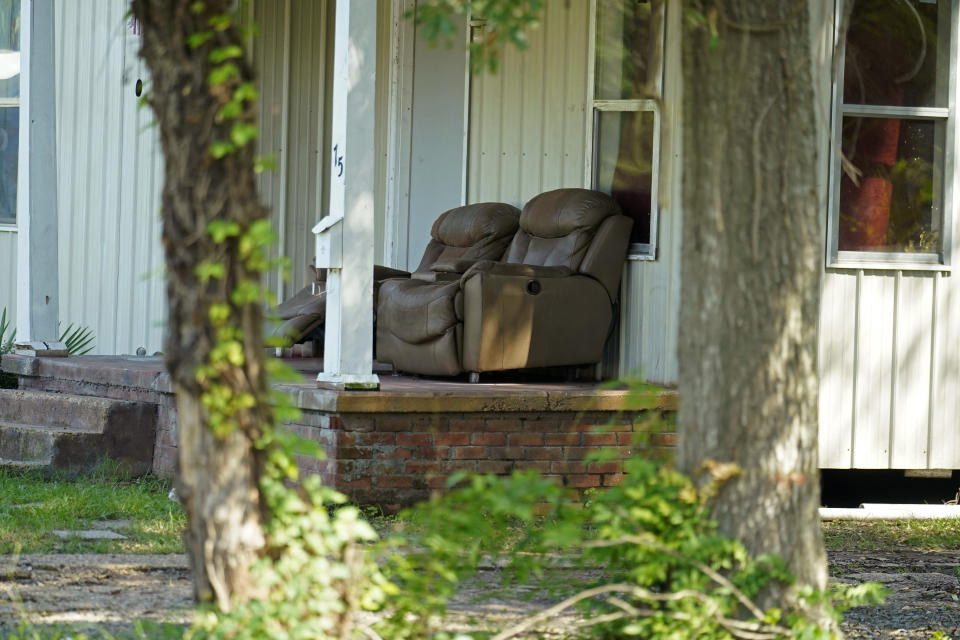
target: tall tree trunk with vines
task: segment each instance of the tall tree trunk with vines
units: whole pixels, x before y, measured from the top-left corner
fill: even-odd
[[[254,444],[271,415],[264,361],[260,272],[264,269],[260,242],[265,214],[255,187],[255,96],[252,71],[243,54],[244,40],[233,19],[230,0],[133,0],[133,13],[142,26],[142,55],[153,79],[147,98],[156,116],[165,162],[162,212],[169,312],[164,359],[175,386],[179,423],[178,493],[188,516],[188,529],[184,535],[198,601],[213,601],[225,611],[233,602],[256,594],[249,570],[264,548],[264,508],[258,485],[264,454]]]
[[[777,553],[802,584],[824,589],[827,577],[823,542],[817,510],[819,503],[817,447],[817,327],[821,252],[817,195],[817,143],[812,68],[811,23],[807,3],[794,0],[704,0],[697,5],[699,27],[684,30],[684,220],[679,368],[681,404],[678,412],[679,466],[699,479],[731,470],[709,462],[734,463],[741,473],[722,484],[711,508],[722,532],[743,542],[752,554]],[[766,591],[766,604],[791,602],[795,591],[782,585]]]

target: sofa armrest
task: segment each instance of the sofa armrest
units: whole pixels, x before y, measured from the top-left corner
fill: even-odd
[[[563,266],[549,266],[531,265],[519,263],[509,263],[484,260],[478,262],[465,272],[461,279],[461,287],[470,278],[480,273],[484,273],[492,275],[533,279],[564,278],[575,274],[570,268]]]
[[[461,279],[460,286],[463,292],[463,335],[461,359],[465,371],[483,371],[600,362],[612,318],[612,305],[603,284],[588,276],[575,274],[564,277],[539,277],[544,274],[558,273],[552,268],[519,269],[522,265],[509,265],[516,275],[503,275],[491,272],[478,271]]]
[[[411,279],[427,282],[441,282],[459,280],[462,274],[458,272],[417,271],[411,274]]]

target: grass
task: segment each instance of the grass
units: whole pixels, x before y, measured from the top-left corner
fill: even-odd
[[[866,551],[907,549],[915,551],[960,551],[960,519],[937,519],[931,520],[834,521],[824,522],[823,527],[826,545],[829,550],[846,551]]]
[[[0,554],[26,553],[114,553],[159,554],[184,552],[180,534],[185,525],[185,517],[178,503],[168,498],[170,482],[150,475],[130,480],[107,465],[102,465],[96,470],[87,474],[70,476],[0,468]],[[82,530],[94,528],[96,522],[103,520],[125,520],[130,522],[130,527],[120,530],[127,540],[84,540],[77,538],[61,539],[53,534],[53,530]]]

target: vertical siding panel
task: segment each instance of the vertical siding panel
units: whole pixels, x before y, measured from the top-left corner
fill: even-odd
[[[543,27],[547,38],[547,46],[546,59],[548,63],[544,70],[544,87],[545,101],[541,131],[541,136],[543,140],[542,187],[544,191],[563,187],[563,144],[562,135],[556,134],[563,131],[565,110],[564,100],[566,75],[559,66],[565,62],[567,45],[566,40],[566,9],[561,3],[548,3],[545,10]]]
[[[529,199],[529,194],[542,193],[542,177],[540,169],[544,142],[541,133],[541,123],[544,106],[544,85],[540,77],[544,71],[547,40],[543,28],[531,31],[528,49],[524,54],[523,62],[527,67],[523,82],[522,109],[520,128],[520,193],[517,200]]]
[[[164,163],[157,142],[155,129],[151,129],[152,133],[151,147],[155,152],[150,154],[151,160],[150,167],[152,171],[149,184],[151,195],[148,211],[155,212],[148,218],[149,224],[148,258],[152,267],[153,276],[147,279],[148,287],[148,309],[152,312],[145,317],[147,328],[146,340],[148,353],[161,349],[166,327],[166,306],[165,255],[160,240],[162,232],[162,218],[157,214],[160,210],[164,180]],[[148,345],[158,345],[153,347]]]
[[[949,277],[938,277],[936,285],[934,354],[932,406],[933,416],[930,435],[929,466],[933,468],[960,469],[960,356],[960,333],[956,329],[955,321],[960,317],[960,289],[954,275]]]
[[[824,468],[850,468],[853,437],[854,367],[854,351],[856,336],[856,311],[857,289],[856,275],[848,272],[824,274],[821,298],[819,354],[819,465]]]
[[[122,215],[120,207],[120,190],[122,166],[122,133],[121,108],[125,97],[122,61],[124,42],[124,9],[122,3],[112,2],[105,6],[103,17],[105,36],[104,40],[105,48],[100,64],[103,79],[95,86],[111,88],[104,95],[102,116],[104,120],[103,137],[103,151],[99,161],[102,166],[101,198],[98,206],[102,216],[102,232],[99,250],[102,257],[98,277],[98,292],[99,320],[97,324],[97,350],[106,353],[117,353],[117,326],[118,314],[122,308],[128,309],[128,305],[122,304],[118,295],[122,270],[118,261],[119,247],[122,241],[119,236]]]
[[[857,350],[856,390],[855,407],[856,412],[853,445],[853,462],[855,468],[888,468],[890,461],[889,448],[890,440],[892,368],[894,360],[894,279],[886,274],[863,274],[858,303],[860,320]]]
[[[642,340],[643,324],[645,319],[644,308],[644,301],[642,295],[623,295],[621,302],[623,309],[620,320],[623,326],[621,333],[621,359],[620,376],[649,378],[649,373],[645,365]],[[622,284],[622,291],[639,292],[644,290],[644,280],[645,272],[641,264],[632,261],[627,263]]]
[[[314,80],[320,77],[315,66],[315,49],[321,46],[322,38],[318,37],[312,42],[311,34],[317,35],[314,29],[315,4],[296,1],[291,4],[290,78],[288,152],[286,186],[287,200],[284,250],[291,264],[290,280],[284,295],[289,295],[303,286],[306,279],[307,247],[312,225],[309,219],[314,217],[315,183],[312,177],[316,174],[317,102],[318,89]]]
[[[541,29],[531,32],[528,49],[520,53],[508,47],[497,75],[484,74],[472,77],[469,147],[468,202],[499,200],[521,205],[539,192],[562,187],[583,186],[584,180],[586,114],[589,2],[564,3],[546,2]]]
[[[142,276],[142,270],[137,272],[137,258],[134,250],[138,226],[142,223],[136,205],[137,170],[139,149],[137,127],[138,98],[135,94],[136,83],[140,76],[140,68],[137,53],[140,39],[125,29],[121,37],[123,78],[120,117],[121,136],[117,172],[119,179],[116,187],[118,194],[117,253],[118,291],[117,295],[115,352],[136,351],[130,347],[141,337],[136,330],[135,316],[147,310],[133,305],[137,280]],[[142,338],[138,346],[148,347]]]
[[[284,117],[289,108],[287,97],[283,93],[283,77],[289,70],[284,65],[285,1],[271,2],[254,2],[254,8],[258,32],[254,56],[255,66],[260,83],[260,95],[261,99],[259,153],[266,156],[272,155],[278,169],[261,173],[259,179],[259,188],[263,204],[269,208],[272,225],[275,230],[282,230],[281,218],[286,212],[280,210],[283,181],[287,179],[283,172],[287,166],[286,143],[282,138]],[[279,287],[277,274],[272,273],[265,276],[265,283],[270,291],[277,292]],[[275,249],[271,255],[276,255]]]
[[[0,230],[0,310],[6,308],[8,321],[15,324],[16,313],[17,253],[17,232]]]
[[[526,54],[510,47],[505,55],[498,73],[502,76],[500,113],[501,142],[498,156],[499,184],[498,199],[513,203],[520,203],[522,199],[520,175],[521,129],[524,114],[523,91],[525,70],[532,77],[537,77],[543,70],[530,66],[529,61],[522,57]]]
[[[562,186],[569,187],[584,186],[585,148],[584,140],[587,87],[586,83],[589,40],[590,2],[578,2],[566,4],[566,55],[564,93],[564,121]]]
[[[65,147],[59,152],[60,166],[69,167],[73,188],[66,198],[58,198],[59,227],[62,240],[60,244],[68,243],[68,251],[62,252],[60,262],[61,290],[66,289],[69,295],[60,299],[66,303],[60,310],[61,319],[85,323],[84,302],[88,296],[87,285],[90,279],[86,275],[86,251],[89,229],[93,223],[89,218],[89,176],[83,175],[84,169],[89,167],[89,157],[86,152],[91,143],[91,123],[92,103],[84,97],[92,84],[92,71],[94,63],[94,45],[79,48],[79,33],[88,34],[92,42],[96,15],[93,2],[86,0],[78,4],[78,28],[70,37],[69,49],[76,63],[76,82],[72,92],[65,95],[63,101],[65,114],[73,114],[72,131],[69,137],[73,144]],[[64,235],[64,221],[67,227]]]
[[[891,436],[890,467],[898,469],[913,469],[927,467],[927,438],[930,420],[930,383],[933,294],[933,276],[923,274],[904,274],[900,280],[895,342],[896,358],[896,376],[893,429]]]
[[[108,123],[104,115],[107,109],[108,97],[115,95],[115,87],[110,86],[107,79],[108,19],[107,4],[95,3],[92,13],[93,27],[89,33],[90,65],[91,76],[90,83],[80,85],[82,99],[90,105],[87,122],[90,132],[86,147],[85,165],[86,169],[87,193],[86,201],[88,225],[84,239],[86,249],[83,269],[74,272],[82,281],[83,305],[69,321],[90,325],[97,334],[97,341],[108,345],[110,337],[101,335],[103,312],[99,291],[104,287],[102,267],[105,257],[97,248],[108,231],[104,206],[104,160],[106,151],[105,138],[107,128],[115,126],[115,122]]]
[[[478,201],[495,201],[500,199],[499,165],[502,137],[503,115],[500,98],[502,91],[503,73],[492,75],[484,71],[478,84],[480,89],[477,95],[480,104],[481,128],[484,133],[484,138],[478,141],[480,156],[477,169],[479,174]]]

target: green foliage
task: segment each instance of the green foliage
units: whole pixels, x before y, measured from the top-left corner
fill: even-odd
[[[9,320],[8,322],[6,307],[0,310],[0,358],[7,353],[12,353],[14,347],[16,332]],[[0,371],[0,389],[14,389],[18,387],[18,380],[17,376]]]
[[[486,68],[492,73],[497,71],[505,46],[512,45],[523,51],[527,45],[527,30],[538,27],[544,0],[433,0],[420,4],[406,16],[414,18],[424,37],[433,45],[443,41],[449,48],[459,40],[461,33],[454,18],[461,17],[482,22],[482,37],[472,38],[469,46],[472,70],[476,73]]]
[[[65,343],[68,355],[83,355],[89,353],[95,347],[93,330],[88,327],[77,325],[70,323],[65,329],[60,330],[61,325],[58,321],[59,341]],[[14,352],[16,332],[7,316],[7,311],[4,307],[0,312],[0,355]]]
[[[12,321],[8,320],[6,307],[0,310],[0,355],[8,353],[12,353],[14,346],[16,334],[16,330],[12,326]],[[9,330],[9,336],[7,333]]]
[[[93,330],[88,327],[70,324],[66,328],[62,330],[59,337],[59,341],[65,344],[69,355],[84,355],[92,351],[95,347]]]
[[[829,638],[830,633],[795,611],[761,610],[752,602],[762,588],[773,581],[792,582],[781,561],[773,557],[750,558],[740,543],[719,536],[705,506],[712,488],[698,490],[679,472],[636,458],[626,462],[627,475],[622,485],[594,494],[586,504],[572,504],[559,488],[534,474],[516,474],[509,479],[474,475],[463,488],[409,511],[409,533],[384,569],[402,595],[390,602],[391,612],[378,629],[384,638],[422,638],[442,631],[443,604],[463,579],[472,575],[484,555],[504,555],[513,580],[552,571],[558,561],[572,562],[584,571],[564,570],[563,578],[552,581],[566,588],[566,599],[548,615],[576,605],[592,624],[584,629],[582,637],[705,638],[732,638],[754,633],[756,637]],[[801,589],[801,605],[822,605],[835,614],[848,606],[877,602],[883,592],[878,584],[838,588],[825,595]],[[500,634],[502,638],[533,628],[550,616],[542,614]],[[572,579],[602,567],[602,579]]]

